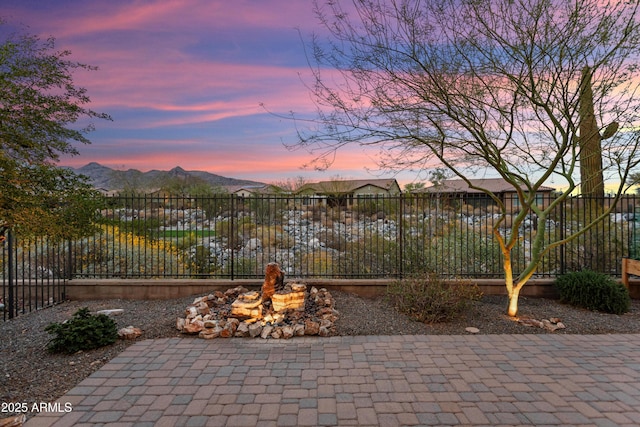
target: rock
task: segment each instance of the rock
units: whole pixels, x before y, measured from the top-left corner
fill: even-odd
[[[281,312],[288,309],[297,310],[304,310],[305,306],[305,295],[306,285],[300,284],[294,284],[290,285],[288,284],[284,289],[273,294],[271,298],[273,309],[277,312]]]
[[[262,301],[258,298],[253,300],[249,298],[243,298],[240,296],[231,304],[231,316],[245,318],[262,318]]]
[[[548,320],[544,318],[542,321],[543,327],[551,332],[553,332],[559,329],[564,329],[567,327],[557,318],[552,318]]]
[[[542,322],[535,319],[526,318],[522,318],[518,320],[518,322],[526,326],[536,327],[543,328],[543,326]]]
[[[194,318],[198,315],[197,308],[194,306],[188,306],[186,310],[186,316],[189,320],[189,318]]]
[[[320,322],[320,327],[324,327],[328,329],[330,329],[332,326],[333,328],[333,322],[327,319],[321,319]]]
[[[239,324],[239,323],[238,319],[232,318],[230,318],[220,332],[220,337],[225,338],[233,337],[236,331]]]
[[[196,334],[203,339],[211,339],[219,337],[256,337],[281,339],[287,339],[297,336],[311,335],[330,336],[335,332],[335,323],[339,316],[339,312],[333,308],[335,301],[326,289],[311,288],[307,293],[307,285],[300,283],[290,283],[281,286],[279,282],[284,276],[277,263],[271,263],[266,274],[265,285],[273,284],[274,292],[267,302],[263,300],[263,293],[248,290],[240,286],[223,292],[218,291],[196,299],[185,309],[185,318],[176,318],[176,328],[186,334]],[[265,289],[269,293],[269,285]]]
[[[239,286],[225,291],[224,296],[229,299],[233,299],[240,295],[248,292],[248,289],[245,288],[241,286]]]
[[[538,327],[544,329],[548,331],[553,332],[557,330],[566,328],[566,326],[561,322],[559,318],[553,317],[549,319],[544,319],[540,321],[535,319],[525,318],[519,319],[519,323],[527,326]]]
[[[270,338],[278,339],[282,338],[283,333],[282,332],[282,328],[278,327],[273,327],[273,329],[270,336],[272,337]]]
[[[208,320],[204,320],[203,324],[204,328],[214,328],[219,325],[217,320],[210,319],[206,319]]]
[[[119,330],[118,331],[118,335],[120,338],[130,340],[135,339],[142,335],[143,331],[139,328],[132,326],[128,326]]]
[[[545,319],[541,320],[542,328],[547,330],[551,332],[555,331],[557,329],[555,325],[550,322],[549,320]]]
[[[187,323],[185,324],[182,330],[182,332],[191,334],[195,334],[198,333],[204,329],[204,322],[200,321],[193,321],[195,322]]]
[[[258,301],[260,297],[260,294],[256,291],[250,291],[238,295],[237,299],[238,299],[245,302],[251,302]]]
[[[206,302],[207,301],[200,301],[196,307],[197,311],[198,314],[205,315],[210,313],[210,311],[209,307]]]
[[[95,313],[99,315],[102,314],[109,316],[113,316],[120,315],[124,313],[124,309],[106,309],[104,310],[100,310]]]
[[[234,335],[236,337],[248,337],[249,335],[249,324],[245,322],[241,322],[238,326]]]
[[[217,338],[221,336],[221,332],[223,329],[218,326],[214,327],[216,328],[206,328],[202,330],[198,333],[199,338],[206,339],[212,339]]]
[[[272,333],[274,329],[274,327],[270,325],[265,325],[262,329],[260,336],[264,339],[268,338]]]
[[[298,323],[294,325],[294,335],[297,336],[304,336],[305,334],[305,328],[304,324]]]
[[[184,318],[177,318],[176,321],[176,326],[177,330],[182,331],[185,325],[186,321]]]
[[[305,335],[318,335],[320,328],[320,323],[309,319],[307,320],[306,320],[304,325],[305,329]]]
[[[17,415],[2,419],[0,419],[0,427],[19,427],[23,425],[26,421],[26,415],[24,414],[21,414]]]
[[[272,296],[275,292],[279,291],[283,288],[284,284],[284,272],[280,268],[279,263],[271,263],[267,264],[265,274],[265,278],[264,282],[262,286],[262,301],[270,300]]]
[[[244,247],[244,250],[248,252],[251,251],[256,251],[261,248],[262,248],[262,242],[260,239],[256,238],[253,238],[249,239]]]
[[[478,328],[474,327],[468,327],[464,330],[470,333],[475,334],[479,333],[481,331]]]
[[[252,323],[254,324],[249,325],[249,336],[253,338],[261,335],[262,331],[263,328],[261,324],[257,323]]]
[[[282,338],[287,339],[292,338],[294,335],[294,329],[292,326],[288,325],[282,328]]]

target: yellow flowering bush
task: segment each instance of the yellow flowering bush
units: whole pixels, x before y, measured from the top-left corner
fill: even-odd
[[[156,240],[127,232],[122,232],[118,226],[112,225],[101,225],[98,233],[93,236],[75,242],[75,273],[79,276],[119,277],[123,276],[132,277],[144,275],[148,271],[156,273],[160,276],[189,274],[189,263],[185,261],[185,255],[170,242],[165,240]]]

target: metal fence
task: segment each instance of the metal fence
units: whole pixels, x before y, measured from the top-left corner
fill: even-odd
[[[0,271],[2,278],[2,291],[0,295],[0,309],[4,320],[13,318],[18,315],[55,304],[65,299],[65,287],[67,278],[69,274],[65,260],[68,253],[63,242],[52,242],[45,238],[35,239],[22,239],[16,236],[9,230],[5,230],[0,241]]]
[[[512,222],[520,210],[516,199],[507,195],[501,200],[510,214],[501,220],[495,201],[476,195],[450,197],[426,195],[330,197],[261,196],[245,198],[228,195],[205,197],[182,197],[158,195],[117,196],[106,198],[106,208],[100,212],[99,229],[94,235],[68,242],[53,242],[46,239],[25,240],[7,233],[0,247],[0,267],[2,274],[2,309],[4,319],[64,300],[66,280],[74,278],[263,278],[266,264],[277,261],[289,278],[399,278],[415,272],[428,270],[447,277],[502,278],[504,273],[502,255],[494,234],[494,228],[503,236],[510,236]],[[635,211],[638,201],[634,195],[620,200],[615,211],[596,226],[570,242],[552,249],[540,262],[535,277],[553,277],[567,272],[590,269],[619,277],[622,257],[638,258],[640,254]],[[534,254],[534,237],[541,233],[545,244],[567,237],[601,214],[611,199],[597,200],[576,197],[556,207],[544,221],[529,212],[517,230],[518,238],[512,253],[513,273],[521,272]],[[540,196],[537,204],[547,207],[552,199]]]
[[[502,201],[511,214],[501,221],[495,201],[482,196],[438,197],[431,195],[336,197],[323,198],[282,196],[260,196],[245,198],[228,195],[195,198],[145,195],[108,198],[108,207],[102,211],[101,231],[95,235],[71,243],[71,277],[81,278],[262,278],[267,262],[278,262],[289,277],[362,278],[395,278],[418,271],[429,270],[444,276],[503,278],[502,254],[492,231],[497,228],[502,235],[510,236],[512,223],[519,212],[518,200],[506,194]],[[630,195],[620,202],[616,210],[597,226],[567,244],[554,248],[542,260],[536,274],[540,277],[551,277],[570,271],[591,269],[619,276],[621,258],[636,255],[636,197]],[[610,201],[573,198],[556,208],[543,223],[530,212],[518,230],[518,239],[512,254],[515,274],[521,271],[532,258],[534,236],[542,232],[546,243],[564,238],[581,229],[600,213]],[[551,201],[550,195],[538,199],[540,206],[548,206]]]

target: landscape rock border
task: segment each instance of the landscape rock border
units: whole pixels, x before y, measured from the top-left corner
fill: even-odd
[[[281,311],[275,311],[271,300],[256,299],[253,291],[239,286],[223,292],[217,291],[211,294],[196,298],[185,310],[185,317],[176,318],[176,328],[183,333],[195,335],[203,339],[226,338],[237,337],[270,339],[288,339],[295,336],[314,335],[325,337],[336,335],[335,324],[340,314],[334,307],[335,301],[328,289],[312,287],[309,291],[304,290],[304,305],[300,308],[285,308]],[[232,307],[235,301],[241,301],[247,299],[259,302],[253,310],[234,315]],[[282,290],[278,291],[273,295],[285,295],[292,292],[292,288],[299,290],[293,292],[299,294],[301,287],[299,283],[285,285]]]

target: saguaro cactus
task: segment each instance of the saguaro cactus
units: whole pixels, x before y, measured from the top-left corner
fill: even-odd
[[[591,221],[598,216],[604,204],[604,180],[602,154],[602,141],[611,137],[615,134],[618,128],[618,123],[614,122],[608,125],[605,130],[601,133],[596,121],[593,102],[592,71],[591,67],[585,66],[582,71],[579,104],[579,128],[581,191],[582,195],[587,197],[585,208]],[[603,257],[598,255],[605,246],[604,236],[595,229],[588,232],[588,239],[591,243],[591,248],[587,252],[593,257],[592,264],[597,271],[604,272],[605,266]]]
[[[594,111],[592,83],[592,69],[586,65],[582,71],[580,88],[579,109],[579,132],[580,154],[581,189],[582,195],[589,196],[600,199],[604,198],[604,184],[602,154],[602,141],[614,135],[618,127],[618,123],[614,122],[608,125],[602,134],[597,124]]]

